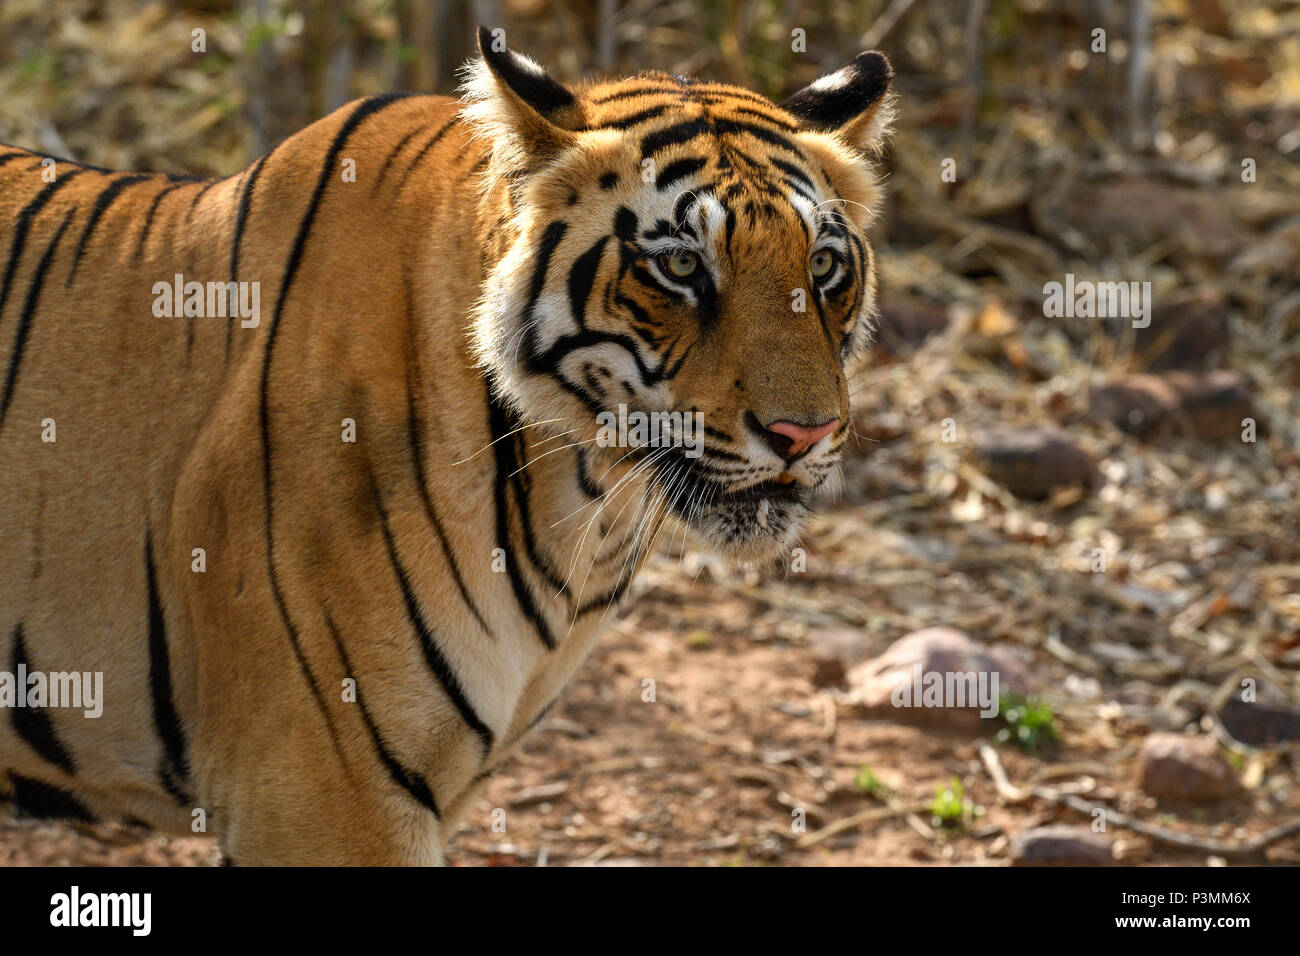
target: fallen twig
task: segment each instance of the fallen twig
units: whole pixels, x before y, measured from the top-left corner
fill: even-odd
[[[1258,854],[1270,845],[1295,834],[1300,834],[1300,818],[1276,826],[1248,840],[1238,842],[1224,841],[1196,836],[1138,820],[1121,811],[1101,806],[1107,822],[1143,835],[1164,843],[1226,857],[1240,857]],[[989,744],[983,744],[978,751],[999,794],[1009,803],[1020,803],[1032,798],[1038,798],[1092,816],[1098,805],[1071,794],[1066,794],[1049,787],[1033,786],[1026,788],[1015,787],[1008,779],[995,750]]]
[[[890,806],[870,807],[850,816],[837,821],[821,829],[805,835],[794,843],[795,849],[805,849],[816,845],[836,835],[855,829],[864,823],[912,814],[926,808],[922,805],[910,806]]]

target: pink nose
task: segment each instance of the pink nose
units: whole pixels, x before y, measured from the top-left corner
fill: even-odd
[[[838,417],[819,425],[809,427],[786,421],[778,421],[765,426],[765,437],[769,445],[777,455],[788,461],[805,452],[821,439],[834,432],[841,422]]]

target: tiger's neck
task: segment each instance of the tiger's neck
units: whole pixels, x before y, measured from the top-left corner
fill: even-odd
[[[632,461],[620,461],[626,449],[596,447],[594,417],[554,420],[554,414],[521,415],[492,385],[492,371],[479,365],[464,310],[486,292],[486,280],[512,242],[513,215],[504,186],[480,204],[475,255],[452,263],[425,258],[423,267],[411,269],[412,307],[407,331],[418,388],[414,408],[430,447],[426,488],[431,495],[437,485],[454,499],[475,502],[474,511],[456,522],[473,530],[461,547],[489,558],[493,572],[482,579],[516,622],[537,632],[547,647],[559,646],[574,629],[598,622],[626,593],[645,555],[651,531],[664,516],[651,514]],[[470,396],[481,396],[483,411],[465,411]],[[452,227],[434,217],[432,233]],[[459,277],[448,282],[429,279],[438,275]],[[427,248],[443,248],[447,245],[427,240]],[[441,457],[432,450],[436,441],[443,446]]]
[[[637,463],[624,449],[599,447],[592,436],[596,428],[595,417],[586,411],[556,420],[551,414],[520,414],[493,388],[493,440],[513,430],[515,446],[506,451],[507,442],[498,442],[499,466],[515,474],[514,501],[523,503],[523,512],[543,514],[529,550],[537,556],[546,582],[571,621],[580,621],[617,603],[625,594],[647,554],[654,535],[662,529],[666,515],[655,510]],[[518,237],[518,209],[507,177],[493,177],[494,186],[478,208],[484,284]]]

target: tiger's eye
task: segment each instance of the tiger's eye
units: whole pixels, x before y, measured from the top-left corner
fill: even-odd
[[[816,278],[822,278],[829,274],[834,264],[834,257],[830,252],[823,250],[814,253],[811,258],[810,263],[810,270],[812,275]]]
[[[683,251],[670,254],[666,259],[668,271],[673,275],[680,278],[684,278],[693,274],[698,266],[698,257],[692,252]]]

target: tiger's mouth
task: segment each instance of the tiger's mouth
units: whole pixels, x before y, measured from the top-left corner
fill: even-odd
[[[738,503],[766,501],[770,504],[802,504],[808,499],[809,491],[793,481],[782,482],[777,479],[770,479],[733,491],[723,492],[721,503]]]
[[[745,563],[770,561],[788,552],[796,541],[815,491],[794,481],[768,478],[737,489],[731,489],[692,466],[682,471],[669,471],[658,478],[657,483],[667,498],[671,512],[701,547],[725,559]]]

